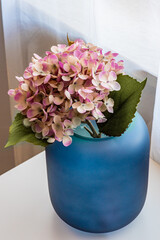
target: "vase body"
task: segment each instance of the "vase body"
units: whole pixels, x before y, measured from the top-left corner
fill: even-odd
[[[149,150],[149,136],[147,127],[142,117],[137,113],[133,121],[123,135],[119,137],[115,137],[98,139],[86,138],[75,133],[72,144],[68,147],[64,147],[62,143],[56,142],[46,147],[46,156],[48,179],[49,191],[52,204],[59,217],[72,226],[83,231],[99,233],[114,231],[123,227],[135,219],[140,212],[144,204],[146,196],[148,180]]]

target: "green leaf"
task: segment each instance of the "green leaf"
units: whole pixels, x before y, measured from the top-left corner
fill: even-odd
[[[113,99],[114,101],[114,113],[109,113],[107,110],[104,114],[107,119],[108,120],[104,123],[99,123],[97,124],[100,131],[108,136],[121,136],[125,131],[128,127],[135,115],[136,109],[141,97],[142,90],[144,89],[147,80],[146,78],[143,82],[139,82],[135,79],[134,79],[127,75],[125,75],[119,74],[117,80],[121,86],[121,87],[120,91],[114,91],[109,94],[109,97]]]
[[[46,147],[48,144],[46,140],[36,138],[35,135],[36,134],[32,131],[31,127],[25,127],[23,124],[23,119],[26,117],[19,113],[15,116],[15,118],[12,124],[9,129],[9,138],[7,144],[6,143],[5,148],[16,144],[23,141],[29,142],[34,144],[35,145],[40,145],[44,147]]]

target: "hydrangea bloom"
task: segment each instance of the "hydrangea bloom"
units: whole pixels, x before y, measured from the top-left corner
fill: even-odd
[[[123,61],[116,62],[115,58],[117,53],[108,52],[104,54],[102,53],[102,49],[92,44],[87,44],[82,40],[79,39],[69,46],[63,44],[59,44],[51,47],[51,51],[46,51],[46,55],[43,59],[35,53],[32,61],[26,69],[22,77],[16,77],[19,82],[19,86],[15,89],[9,89],[8,95],[13,96],[17,104],[14,106],[26,117],[23,122],[26,127],[30,125],[37,138],[45,138],[49,143],[53,143],[55,140],[63,142],[64,146],[70,145],[72,141],[73,130],[79,125],[87,119],[90,120],[95,120],[98,122],[105,122],[106,120],[103,112],[107,110],[108,112],[113,113],[114,100],[108,97],[110,91],[116,90],[116,91],[120,90],[120,86],[117,81],[117,75],[123,72]]]

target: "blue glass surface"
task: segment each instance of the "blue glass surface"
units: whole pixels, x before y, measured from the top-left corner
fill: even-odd
[[[83,128],[81,133],[81,128],[77,129],[76,133],[73,137],[73,143],[68,147],[64,147],[62,143],[56,142],[46,147],[46,155],[48,178],[48,182],[51,201],[54,208],[58,215],[68,224],[78,229],[89,232],[100,233],[113,231],[123,227],[132,221],[140,212],[144,204],[146,196],[148,180],[149,150],[149,136],[147,127],[142,117],[137,113],[133,121],[125,132],[121,137],[104,137],[101,139],[94,139],[84,135]]]

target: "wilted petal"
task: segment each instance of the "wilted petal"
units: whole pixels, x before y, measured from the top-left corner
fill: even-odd
[[[78,117],[74,117],[72,120],[72,122],[75,128],[81,124],[81,119]]]
[[[61,122],[60,123],[54,124],[52,124],[52,128],[55,133],[56,137],[58,137],[60,139],[64,138],[63,137],[63,130]]]
[[[50,127],[46,126],[42,129],[42,133],[43,137],[47,136],[49,132],[49,128]]]

